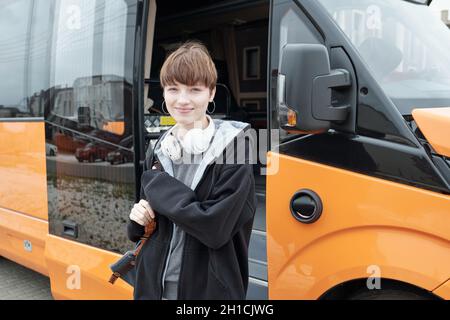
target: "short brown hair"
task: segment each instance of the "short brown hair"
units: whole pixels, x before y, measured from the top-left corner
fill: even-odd
[[[160,76],[160,81],[163,88],[168,85],[173,85],[177,82],[186,85],[192,86],[200,83],[212,90],[216,87],[217,77],[217,71],[214,63],[206,47],[199,42],[193,41],[189,41],[182,45],[168,56],[161,69]]]

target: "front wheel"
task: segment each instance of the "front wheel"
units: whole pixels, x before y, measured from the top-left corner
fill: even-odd
[[[349,300],[435,300],[431,295],[427,295],[417,292],[411,290],[403,289],[384,289],[376,290],[378,289],[370,290],[367,289],[356,292],[349,297]]]

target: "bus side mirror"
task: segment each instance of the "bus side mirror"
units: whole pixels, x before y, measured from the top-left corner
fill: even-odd
[[[286,44],[282,50],[282,54],[278,85],[279,104],[279,122],[282,128],[289,131],[299,131],[307,133],[314,133],[326,131],[330,128],[332,122],[340,122],[345,121],[350,110],[350,105],[332,105],[332,89],[351,86],[350,74],[347,70],[341,69],[330,70],[330,62],[326,46],[315,44]]]

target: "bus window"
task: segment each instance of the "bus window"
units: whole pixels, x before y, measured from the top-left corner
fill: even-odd
[[[27,102],[27,90],[28,83],[26,79],[27,64],[28,60],[26,59],[29,50],[28,33],[31,21],[30,12],[32,9],[32,2],[25,0],[20,1],[9,1],[0,3],[0,48],[0,74],[2,78],[0,82],[0,118],[30,117],[31,115],[28,109]]]
[[[104,1],[56,1],[52,42],[51,77],[51,92],[49,108],[46,118],[46,142],[55,145],[58,151],[56,157],[48,156],[47,160],[50,233],[114,252],[123,252],[129,249],[129,243],[126,239],[124,224],[135,199],[135,176],[132,128],[133,50],[129,48],[134,42],[136,1],[112,0]]]

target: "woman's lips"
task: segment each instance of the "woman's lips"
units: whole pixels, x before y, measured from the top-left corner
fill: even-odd
[[[187,113],[188,113],[194,110],[195,109],[183,108],[174,108],[180,113],[184,113],[182,114]]]

